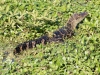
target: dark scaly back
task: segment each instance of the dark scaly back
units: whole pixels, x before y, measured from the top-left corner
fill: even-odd
[[[51,41],[63,41],[63,40],[67,35],[68,38],[72,36],[74,33],[74,31],[78,23],[79,23],[89,14],[86,12],[82,12],[84,13],[78,13],[80,14],[77,13],[73,14],[69,19],[65,27],[60,28],[59,30],[55,31],[53,37],[52,36]]]
[[[83,12],[81,13],[78,14],[78,13],[73,14],[69,19],[66,26],[61,28],[58,30],[53,32],[53,36],[51,37],[50,37],[46,35],[43,36],[37,39],[28,41],[20,44],[15,48],[14,53],[14,54],[19,53],[22,51],[24,51],[24,50],[36,47],[37,44],[42,44],[40,43],[45,44],[48,42],[57,41],[63,41],[63,40],[67,35],[67,37],[71,37],[72,36],[77,25],[79,23],[89,14],[87,12]]]

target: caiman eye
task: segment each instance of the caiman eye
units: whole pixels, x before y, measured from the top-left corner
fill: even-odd
[[[78,15],[76,19],[76,20],[80,18],[80,15]]]

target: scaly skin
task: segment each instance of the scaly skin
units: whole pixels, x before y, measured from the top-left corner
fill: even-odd
[[[86,12],[81,12],[83,13],[78,13],[80,14],[76,13],[71,16],[71,19],[70,17],[67,23],[65,26],[66,27],[63,27],[58,30],[53,32],[53,36],[51,37],[50,37],[46,35],[43,36],[37,39],[28,41],[20,44],[16,47],[13,53],[15,54],[18,53],[22,52],[24,50],[36,47],[37,44],[42,44],[40,43],[45,44],[48,42],[50,42],[55,41],[53,42],[59,41],[63,41],[65,37],[69,37],[73,36],[74,31],[78,23],[79,23],[89,14]]]

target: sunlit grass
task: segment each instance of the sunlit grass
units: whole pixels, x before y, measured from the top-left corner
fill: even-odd
[[[77,1],[73,0],[4,0],[0,1],[0,52],[0,74],[3,75],[99,75],[100,73],[100,24],[99,25],[100,19],[100,11],[99,9],[100,5],[100,1],[90,0],[92,1],[86,0],[81,0]],[[15,57],[13,54],[13,50],[16,46],[18,44],[27,40],[34,39],[39,37],[47,33],[51,33],[61,27],[65,25],[68,19],[71,15],[72,14],[76,12],[84,12],[82,11],[86,11],[90,14],[79,24],[79,28],[75,30],[75,36],[72,37],[68,39],[66,38],[64,42],[62,43],[52,43],[45,45],[38,45],[37,48],[31,49],[23,52]],[[10,53],[4,61],[2,62],[3,57],[4,59],[4,54],[6,51]]]

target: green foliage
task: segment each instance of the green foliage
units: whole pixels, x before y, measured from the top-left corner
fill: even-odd
[[[0,3],[0,51],[1,49],[0,56],[0,74],[3,75],[100,75],[100,23],[99,25],[100,19],[100,9],[99,11],[100,5],[100,1],[92,0],[65,0],[1,0]],[[34,49],[32,49],[22,53],[22,55],[18,55],[16,59],[15,57],[13,63],[12,60],[13,56],[9,56],[4,62],[2,62],[3,56],[4,58],[3,52],[7,51],[11,51],[15,47],[17,43],[16,42],[20,43],[26,40],[33,39],[37,38],[49,32],[53,33],[52,32],[63,26],[71,15],[72,14],[76,12],[84,12],[82,11],[86,11],[90,14],[84,19],[83,23],[79,23],[79,28],[75,30],[75,36],[72,36],[74,37],[68,39],[66,38],[64,43],[51,43],[44,46],[42,45],[38,45],[38,47]]]

